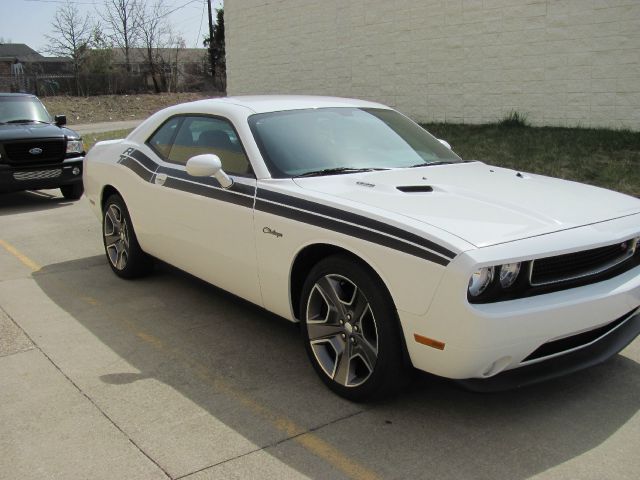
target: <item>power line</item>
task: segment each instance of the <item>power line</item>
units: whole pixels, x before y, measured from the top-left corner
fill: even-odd
[[[190,0],[186,2],[186,3],[166,12],[161,15],[158,16],[160,17],[164,17],[169,15],[181,9],[186,7],[191,4],[199,2],[201,0]]]
[[[201,32],[205,9],[206,3],[210,0],[205,0],[205,4],[204,2],[203,5],[201,19],[199,27],[198,34],[195,41],[194,48],[197,48]]]
[[[74,5],[90,5],[95,6],[98,4],[94,1],[84,1],[72,0],[68,1],[64,0],[24,0],[22,1],[28,2],[43,3],[60,4],[64,4],[68,3]]]
[[[104,5],[104,0],[21,0],[24,2],[59,5],[68,4],[80,6],[91,6],[98,9]],[[163,18],[168,16],[191,5],[202,2],[202,0],[187,0],[187,1],[164,12],[157,17],[159,18]],[[198,32],[198,36],[195,40],[195,49],[198,46],[201,32],[204,13],[204,6],[201,15],[201,19]],[[222,0],[214,0],[215,3],[222,4]],[[177,23],[184,23],[185,20]],[[198,18],[195,15],[193,19]]]
[[[145,24],[168,16],[175,12],[184,8],[191,4],[192,4],[197,2],[201,0],[190,0],[185,3],[171,10],[165,11],[159,14],[155,17],[146,21],[143,21]],[[192,18],[196,18],[198,17],[194,17]]]

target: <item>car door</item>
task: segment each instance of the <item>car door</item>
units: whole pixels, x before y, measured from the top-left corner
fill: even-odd
[[[225,118],[206,115],[181,115],[167,119],[164,125],[174,125],[170,140],[162,131],[162,126],[146,141],[160,166],[151,180],[151,184],[156,244],[161,244],[160,258],[196,276],[257,304],[262,304],[256,262],[256,250],[253,223],[253,209],[256,186],[256,180],[238,135],[231,122]],[[221,160],[223,169],[234,182],[229,189],[223,189],[214,177],[193,177],[186,172],[185,166],[188,158],[205,153],[217,154]]]

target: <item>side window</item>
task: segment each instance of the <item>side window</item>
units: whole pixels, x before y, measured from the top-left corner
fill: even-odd
[[[158,155],[164,159],[168,158],[171,150],[172,143],[182,119],[181,117],[173,117],[163,124],[149,139],[147,143]]]
[[[221,160],[223,169],[228,173],[240,175],[245,175],[251,173],[251,167],[232,126],[228,121],[222,119],[200,116],[185,117],[179,128],[171,149],[166,159],[171,162],[185,165],[188,159],[196,155],[208,153],[216,154]]]

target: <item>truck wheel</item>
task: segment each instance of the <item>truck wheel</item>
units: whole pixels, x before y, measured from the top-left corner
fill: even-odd
[[[76,183],[68,185],[64,185],[60,187],[61,192],[64,198],[70,200],[76,200],[80,199],[84,191],[82,183]]]

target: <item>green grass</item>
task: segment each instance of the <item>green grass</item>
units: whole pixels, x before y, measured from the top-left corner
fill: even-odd
[[[532,127],[521,125],[526,120],[520,115],[515,122],[495,124],[477,125],[437,123],[422,125],[433,134],[449,142],[456,153],[469,160],[480,160],[488,164],[577,181],[607,188],[640,197],[640,132],[617,130],[547,127]]]
[[[87,153],[92,146],[99,141],[117,139],[123,138],[127,136],[133,129],[125,129],[123,130],[118,130],[109,132],[97,133],[88,133],[83,135],[83,139],[85,150]]]
[[[513,110],[508,114],[501,120],[498,123],[499,126],[506,127],[519,128],[529,126],[527,120],[527,114],[522,114],[515,110]]]

